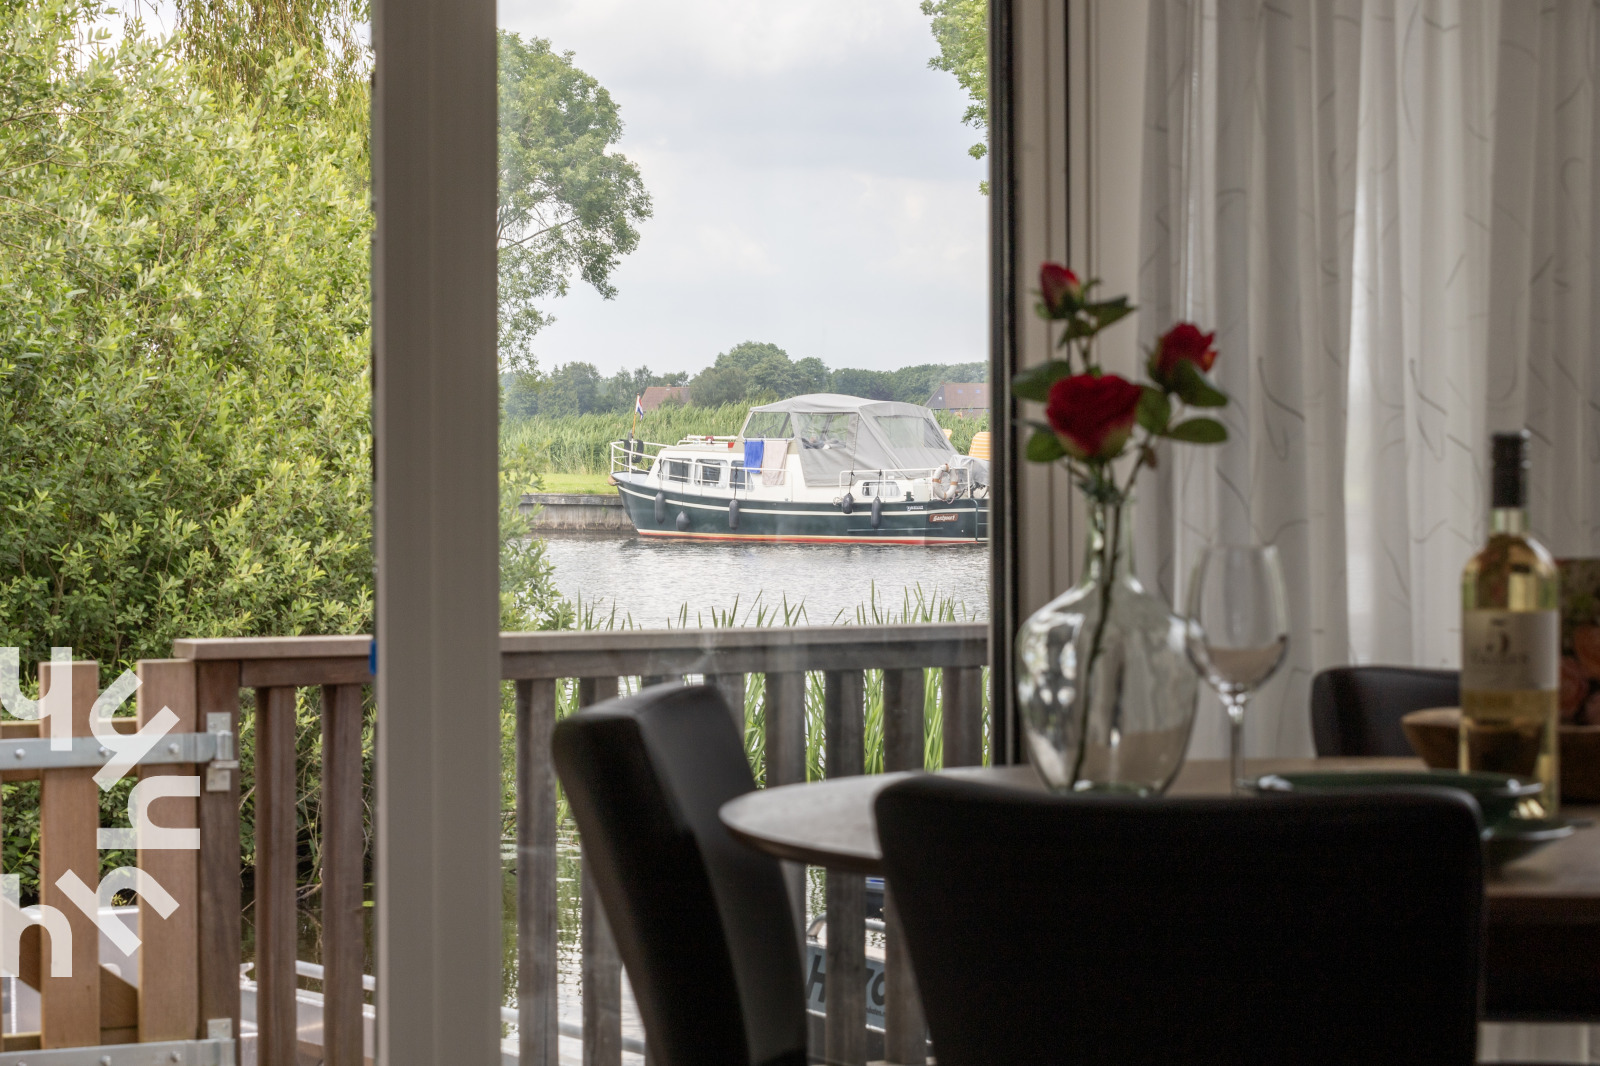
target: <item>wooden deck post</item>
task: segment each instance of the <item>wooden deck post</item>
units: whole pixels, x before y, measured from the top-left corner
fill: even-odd
[[[863,1066],[866,1060],[865,978],[866,971],[864,951],[865,889],[863,876],[830,871],[826,875],[827,921],[826,970],[826,1024],[825,1055],[828,1062],[847,1066]],[[864,675],[859,671],[828,671],[825,676],[826,772],[830,779],[864,772]]]
[[[239,979],[242,947],[240,824],[239,820],[240,770],[212,769],[205,774],[198,806],[201,841],[199,881],[199,989],[202,1036],[211,1020],[229,1020],[234,1038],[239,1035],[240,1015]],[[199,721],[209,729],[211,714],[225,714],[235,739],[239,735],[240,667],[238,661],[202,661],[196,663],[196,697]]]
[[[92,767],[42,771],[40,789],[40,902],[63,913],[71,931],[70,976],[50,977],[54,958],[68,947],[45,934],[41,957],[41,1046],[45,1049],[90,1046],[100,1043],[100,976],[98,915],[84,913],[57,884],[64,875],[74,874],[91,890],[98,891],[98,848],[99,794]],[[51,714],[70,714],[72,736],[91,736],[90,716],[100,688],[97,662],[72,662],[68,678],[51,663],[40,663],[41,701]],[[70,703],[51,704],[50,694],[57,684],[72,686]],[[48,718],[42,723],[41,736],[51,736],[53,723]]]
[[[155,880],[178,904],[165,919],[141,896],[139,902],[138,1040],[145,1042],[195,1039],[200,1036],[199,901],[200,850],[146,849],[140,840],[138,867]],[[138,720],[141,727],[166,708],[178,717],[172,733],[203,732],[198,723],[195,664],[188,660],[142,660],[136,666],[141,684],[137,696]],[[197,828],[199,799],[172,795],[158,800],[148,810],[154,824],[167,828]],[[140,780],[165,776],[196,778],[195,764],[141,767]]]
[[[892,885],[885,885],[885,1059],[890,1063],[922,1065],[926,1060],[926,1024],[911,961],[896,909]],[[884,771],[924,770],[926,746],[925,735],[925,674],[921,668],[884,671]]]
[[[798,672],[774,672],[766,674],[764,704],[765,750],[764,787],[803,783],[806,778],[805,674]],[[803,961],[807,910],[805,865],[784,861],[782,868],[795,916],[796,935],[801,945]]]
[[[555,680],[516,681],[516,762],[519,1021],[519,1066],[559,1066],[558,953],[559,922],[557,880],[556,779],[549,749],[556,708]]]
[[[587,862],[580,859],[581,870],[583,1066],[620,1066],[622,1049],[621,1018],[621,961],[600,900],[588,870]],[[579,681],[579,707],[586,707],[616,696],[618,689],[617,677],[584,678]]]
[[[363,978],[365,958],[363,879],[365,848],[362,787],[363,763],[363,686],[356,684],[325,686],[322,691],[322,903],[324,981],[323,1066],[363,1066]]]
[[[289,687],[257,689],[255,743],[255,967],[259,1066],[297,1066],[296,985],[296,813],[295,738],[297,689]]]

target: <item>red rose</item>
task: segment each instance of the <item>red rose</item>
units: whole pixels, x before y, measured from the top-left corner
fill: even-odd
[[[1218,355],[1214,347],[1215,333],[1202,333],[1198,327],[1188,322],[1180,322],[1173,326],[1158,342],[1151,360],[1151,377],[1164,384],[1169,383],[1178,364],[1183,361],[1192,362],[1200,372],[1209,371]]]
[[[1058,263],[1047,261],[1041,265],[1039,273],[1040,293],[1049,317],[1053,319],[1066,318],[1070,312],[1070,303],[1081,302],[1083,294],[1081,281],[1073,271]]]
[[[1133,428],[1142,391],[1140,387],[1119,376],[1110,374],[1095,376],[1084,374],[1059,380],[1050,388],[1046,417],[1068,453],[1078,459],[1109,459],[1120,453]]]

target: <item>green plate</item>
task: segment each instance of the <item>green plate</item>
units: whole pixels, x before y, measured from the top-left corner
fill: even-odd
[[[1537,795],[1543,789],[1540,783],[1497,773],[1441,770],[1417,771],[1316,771],[1270,774],[1256,780],[1253,786],[1259,791],[1274,792],[1423,787],[1457,788],[1472,794],[1479,804],[1486,825],[1493,826],[1512,818],[1520,801]]]
[[[1483,837],[1486,859],[1491,866],[1498,866],[1522,857],[1543,846],[1573,834],[1578,826],[1560,817],[1548,819],[1532,819],[1508,818],[1484,830]]]

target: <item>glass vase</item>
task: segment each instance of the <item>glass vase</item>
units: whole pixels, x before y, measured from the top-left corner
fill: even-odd
[[[1018,700],[1031,760],[1047,784],[1056,791],[1114,791],[1153,796],[1165,792],[1183,763],[1196,711],[1199,680],[1185,653],[1183,620],[1138,581],[1133,568],[1131,503],[1091,505],[1089,542],[1082,581],[1026,619],[1018,634]]]

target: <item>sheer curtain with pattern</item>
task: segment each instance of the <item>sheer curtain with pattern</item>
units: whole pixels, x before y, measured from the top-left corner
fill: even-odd
[[[1600,555],[1600,268],[1600,175],[1598,171],[1600,8],[1588,2],[1408,2],[1404,0],[1153,0],[1149,20],[1138,320],[1147,346],[1164,323],[1183,317],[1218,330],[1217,380],[1238,401],[1225,410],[1231,441],[1216,449],[1183,449],[1144,486],[1139,511],[1141,572],[1177,604],[1196,550],[1210,541],[1258,540],[1280,546],[1292,599],[1292,661],[1257,703],[1248,738],[1251,754],[1309,755],[1308,687],[1316,670],[1353,661],[1455,667],[1459,656],[1459,568],[1485,535],[1488,433],[1525,425],[1533,432],[1532,526],[1558,555]],[[1196,725],[1195,753],[1220,753],[1224,730],[1215,706]]]

